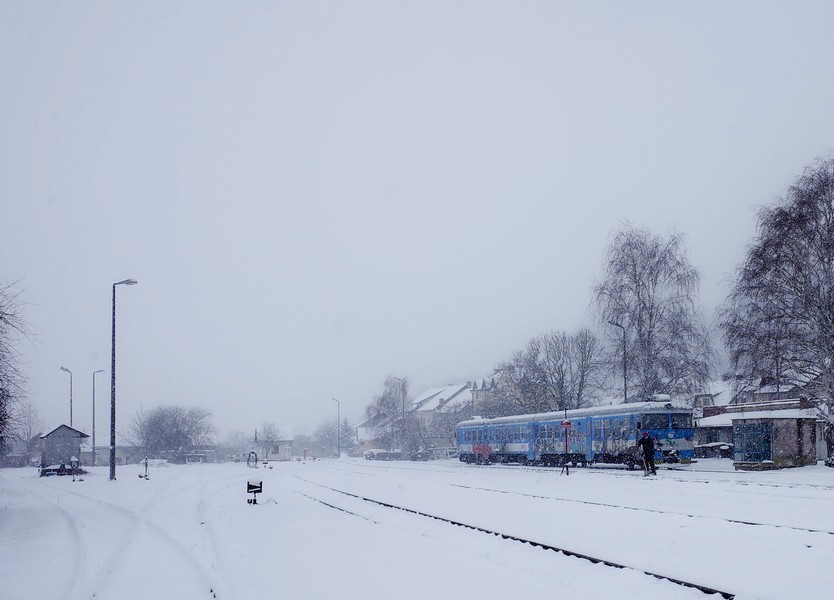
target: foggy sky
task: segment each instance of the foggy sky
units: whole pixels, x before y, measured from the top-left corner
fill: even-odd
[[[74,373],[74,426],[90,433],[93,370],[106,369],[97,379],[97,442],[104,445],[109,419],[111,284],[132,276],[140,285],[117,288],[119,431],[138,409],[167,404],[207,407],[220,431],[247,431],[272,420],[287,433],[309,433],[324,419],[335,418],[334,396],[355,425],[387,374],[411,378],[412,390],[484,376],[534,334],[596,324],[588,302],[609,238],[625,220],[661,234],[685,233],[690,261],[702,272],[701,307],[709,322],[755,230],[755,206],[772,203],[807,165],[831,150],[834,137],[834,4],[827,2],[763,3],[393,2],[19,2],[0,0],[0,232],[1,280],[18,283],[34,335],[20,344],[31,399],[49,429],[69,420],[67,367]]]

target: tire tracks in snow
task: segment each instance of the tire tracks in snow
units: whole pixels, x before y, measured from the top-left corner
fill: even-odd
[[[191,551],[151,519],[147,514],[157,505],[176,496],[193,491],[189,489],[169,489],[171,482],[165,482],[163,486],[157,489],[144,505],[135,511],[111,502],[72,490],[60,489],[62,491],[86,502],[105,509],[128,521],[127,532],[117,541],[108,558],[97,572],[86,577],[76,577],[72,587],[65,596],[67,600],[74,598],[96,598],[109,587],[108,579],[112,577],[130,549],[133,543],[143,532],[147,532],[163,542],[164,546],[173,550],[172,554],[179,557],[184,569],[179,569],[180,573],[187,572],[191,574],[193,588],[199,595],[192,597],[218,598],[217,591],[211,577]],[[79,538],[78,543],[79,548],[83,548]],[[75,517],[69,516],[75,523]]]

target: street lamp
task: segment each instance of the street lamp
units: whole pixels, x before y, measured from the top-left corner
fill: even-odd
[[[62,365],[59,369],[69,374],[70,378],[70,397],[69,395],[70,401],[70,417],[69,424],[71,428],[73,423],[72,417],[73,415],[72,398],[72,372]]]
[[[330,398],[337,403],[337,431],[336,429],[337,435],[337,457],[340,458],[340,401],[335,398]]]
[[[115,456],[116,452],[116,344],[116,285],[134,285],[138,282],[133,279],[127,279],[122,281],[112,284],[112,326],[111,349],[111,412],[110,435],[110,480],[116,480]]]
[[[624,398],[624,403],[628,403],[627,394],[627,367],[626,344],[626,331],[625,327],[621,324],[613,321],[608,321],[609,324],[621,329],[623,333],[623,364]]]
[[[96,466],[96,445],[95,439],[96,423],[95,400],[95,384],[96,380],[95,375],[105,371],[100,369],[93,372],[92,375],[93,395],[92,396],[92,466]]]

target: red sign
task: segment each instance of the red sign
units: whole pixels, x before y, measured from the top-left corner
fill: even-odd
[[[562,428],[569,429],[571,428],[571,422],[567,420],[565,420],[561,422],[561,424]]]

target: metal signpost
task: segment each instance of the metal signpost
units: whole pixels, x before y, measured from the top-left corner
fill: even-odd
[[[247,493],[253,493],[253,498],[247,500],[247,504],[253,505],[257,504],[257,494],[262,493],[262,481],[255,481],[249,480],[247,483]]]

